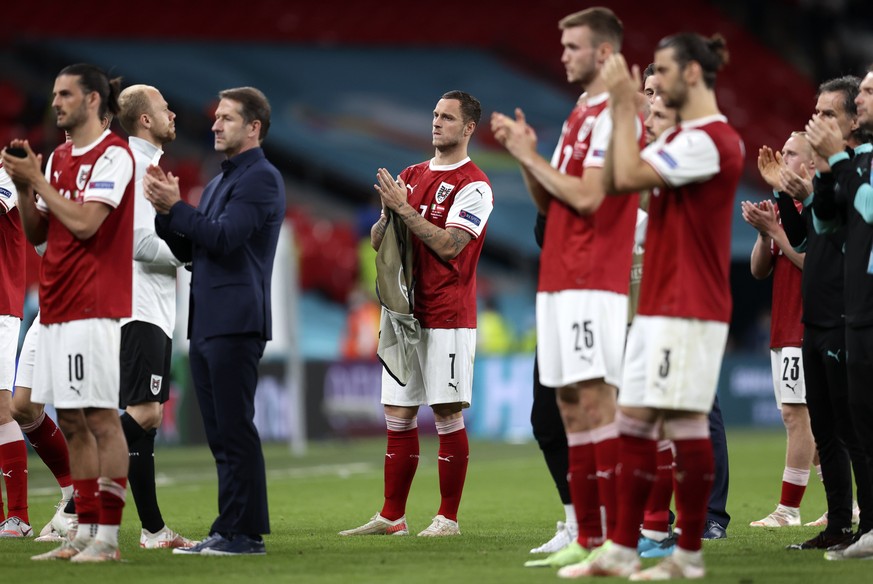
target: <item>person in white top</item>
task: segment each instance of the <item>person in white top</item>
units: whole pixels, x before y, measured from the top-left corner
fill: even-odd
[[[121,387],[119,407],[125,410],[121,418],[130,456],[129,481],[141,523],[140,546],[148,549],[190,547],[195,543],[170,530],[164,522],[157,501],[155,483],[154,445],[157,430],[162,420],[163,406],[169,396],[169,383],[175,310],[176,270],[182,263],[174,257],[166,243],[156,235],[154,224],[155,210],[143,195],[142,179],[149,165],[157,165],[163,153],[162,147],[175,139],[175,115],[160,92],[154,87],[139,84],[128,87],[119,96],[119,122],[129,137],[129,145],[135,160],[134,254],[133,259],[133,298],[132,317],[123,321],[121,343]]]

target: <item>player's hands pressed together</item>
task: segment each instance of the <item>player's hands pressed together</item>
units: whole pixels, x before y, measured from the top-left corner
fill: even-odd
[[[846,143],[835,119],[820,117],[814,117],[807,124],[805,128],[807,135],[809,141],[816,153],[826,160],[832,156],[844,150]]]
[[[764,181],[772,188],[778,191],[783,191],[783,186],[780,175],[780,171],[784,166],[782,157],[779,151],[774,152],[769,146],[764,146],[759,149],[757,161],[759,172]]]
[[[14,156],[8,153],[6,148],[3,149],[2,154],[3,165],[13,182],[20,191],[26,191],[45,179],[42,170],[42,156],[34,154],[27,140],[14,139],[10,142],[9,147],[23,148],[28,155],[24,158]]]
[[[377,182],[374,186],[375,190],[379,193],[384,208],[399,212],[407,202],[407,187],[405,183],[399,176],[395,178],[384,168],[379,168],[377,172]]]
[[[772,236],[779,228],[775,208],[769,200],[765,200],[756,204],[748,201],[741,202],[742,215],[744,220],[764,235]]]
[[[790,196],[798,201],[802,201],[813,192],[813,188],[812,177],[809,173],[806,166],[801,166],[799,175],[786,166],[783,165],[780,169],[780,179],[782,183],[782,190]]]
[[[537,136],[532,127],[527,124],[525,115],[521,108],[515,108],[515,119],[499,112],[492,113],[490,124],[492,132],[496,140],[515,158],[524,164],[537,154]]]
[[[179,184],[179,178],[170,173],[166,173],[159,167],[155,165],[150,165],[143,177],[143,189],[146,199],[151,203],[158,214],[168,214],[173,205],[181,200]]]

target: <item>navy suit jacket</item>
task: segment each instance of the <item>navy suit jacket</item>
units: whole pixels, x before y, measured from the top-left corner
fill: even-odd
[[[261,147],[246,151],[221,163],[223,172],[208,183],[197,209],[183,202],[176,203],[166,215],[157,214],[155,221],[157,234],[167,242],[174,255],[184,262],[191,262],[192,277],[190,295],[188,337],[192,339],[234,334],[257,334],[266,341],[272,337],[271,308],[271,284],[272,268],[280,230],[285,214],[285,198],[284,183],[279,172],[265,157]]]

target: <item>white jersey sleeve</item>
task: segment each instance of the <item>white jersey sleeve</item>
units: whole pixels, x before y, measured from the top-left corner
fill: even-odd
[[[51,184],[51,173],[54,156],[54,151],[49,157],[45,169],[45,177],[47,181]],[[36,206],[39,211],[44,214],[48,214],[48,208],[42,197],[41,198],[37,192],[36,201]]]
[[[17,205],[17,190],[14,184],[3,167],[0,165],[0,211],[4,212],[4,213],[9,211]]]
[[[109,146],[95,164],[88,183],[84,191],[83,201],[87,203],[93,201],[105,203],[113,208],[117,207],[120,203],[127,186],[133,178],[134,164],[132,157],[125,149],[117,146]]]
[[[591,134],[590,145],[583,164],[583,168],[595,167],[602,168],[603,166],[613,127],[611,115],[608,109],[604,109],[596,118]]]
[[[493,208],[493,195],[490,185],[483,181],[475,181],[462,188],[455,197],[446,219],[446,228],[452,227],[462,229],[468,232],[476,239],[480,236],[485,226]]]
[[[677,132],[674,128],[664,133],[659,139],[647,147],[641,154],[642,159],[652,166],[670,187],[676,187],[707,180],[720,171],[720,158],[716,145],[707,133],[698,129],[680,129],[671,142],[666,140]]]

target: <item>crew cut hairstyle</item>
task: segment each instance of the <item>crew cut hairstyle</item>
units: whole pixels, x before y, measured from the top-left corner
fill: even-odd
[[[453,90],[443,94],[440,99],[449,99],[459,101],[464,124],[472,121],[478,126],[481,116],[481,105],[478,99],[463,91],[457,90]]]
[[[586,26],[592,31],[592,44],[595,48],[604,42],[610,43],[616,53],[620,51],[623,38],[623,24],[613,11],[605,7],[592,7],[566,16],[559,21],[558,26],[560,30],[564,30],[581,26]]]
[[[253,87],[241,87],[223,90],[219,92],[218,97],[222,99],[234,100],[240,104],[240,112],[246,125],[258,119],[261,124],[259,134],[259,142],[263,142],[267,135],[270,126],[271,112],[271,108],[268,100],[263,92]]]
[[[702,67],[704,83],[708,89],[714,88],[718,71],[729,62],[729,54],[726,41],[722,35],[716,34],[708,38],[696,33],[685,32],[663,38],[657,46],[656,51],[672,48],[674,52],[674,58],[679,65],[680,69],[684,69],[692,61],[696,62]]]
[[[119,97],[119,110],[118,119],[121,126],[128,135],[133,135],[137,128],[137,123],[141,115],[146,114],[153,114],[151,102],[147,93],[151,86],[139,84],[127,87],[121,93]]]
[[[65,75],[77,76],[79,84],[85,94],[97,92],[100,97],[100,104],[97,116],[102,120],[108,115],[116,115],[119,111],[118,98],[122,81],[121,76],[110,80],[106,72],[94,65],[85,63],[77,63],[66,67],[59,72],[58,77]]]

